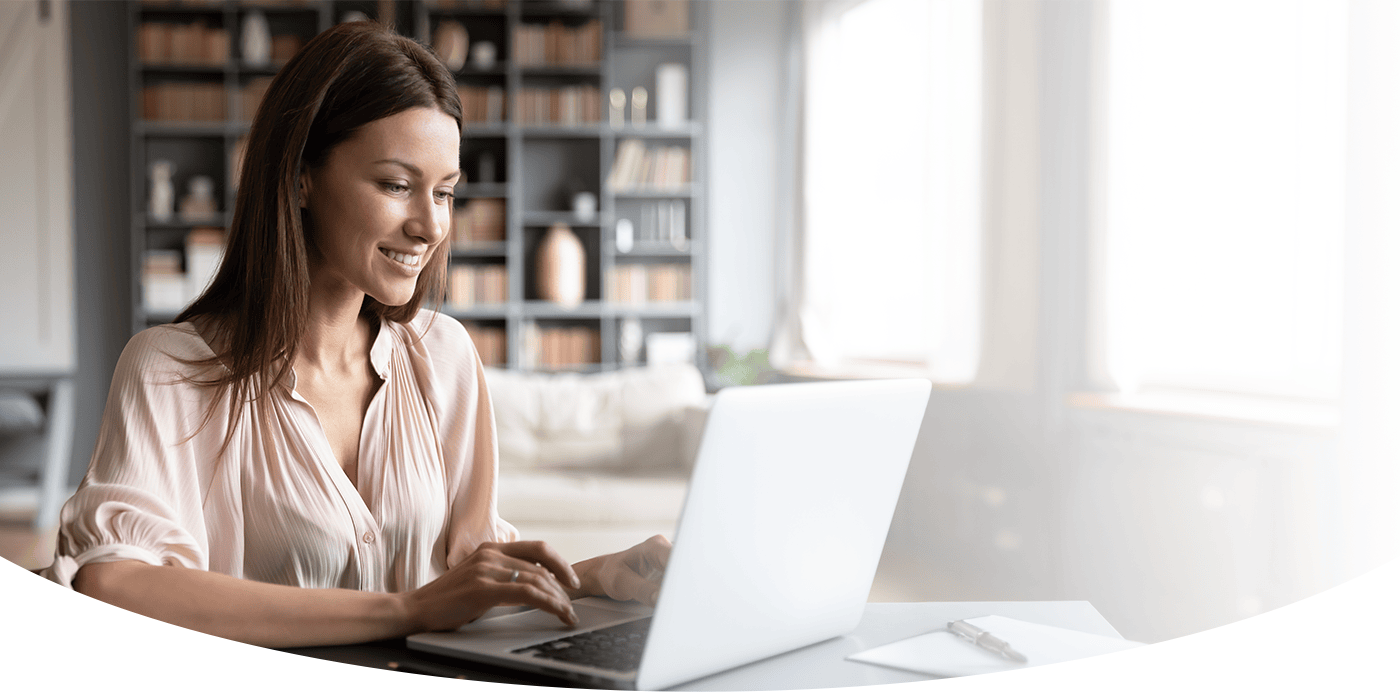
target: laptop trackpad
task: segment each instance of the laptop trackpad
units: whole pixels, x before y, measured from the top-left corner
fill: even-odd
[[[515,647],[612,625],[648,616],[653,613],[653,608],[637,603],[625,603],[604,598],[590,597],[572,601],[580,623],[574,628],[567,627],[553,614],[536,609],[527,608],[520,612],[486,616],[460,628],[456,632],[419,634],[413,637],[442,641],[446,638],[454,638],[461,643],[471,639],[470,645],[474,648],[504,645]]]

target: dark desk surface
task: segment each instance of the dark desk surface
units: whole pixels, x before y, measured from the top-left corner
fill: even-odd
[[[1117,631],[1086,601],[1030,601],[1018,602],[870,603],[860,624],[852,633],[678,686],[672,690],[726,691],[832,688],[928,680],[934,677],[845,660],[848,655],[937,629],[951,620],[993,614],[1119,638]],[[462,662],[409,650],[402,638],[367,644],[289,649],[291,653],[338,662],[385,669],[491,682],[571,687],[565,683]]]

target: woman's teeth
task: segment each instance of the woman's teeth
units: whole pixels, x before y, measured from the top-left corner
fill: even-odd
[[[405,265],[414,266],[418,264],[421,256],[415,255],[408,255],[382,249],[380,249],[386,256]]]

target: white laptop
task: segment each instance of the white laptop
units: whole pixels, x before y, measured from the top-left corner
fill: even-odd
[[[656,608],[595,598],[574,601],[580,624],[570,629],[552,615],[535,610],[480,619],[453,632],[416,634],[407,638],[410,649],[559,678],[589,686],[646,690],[663,689],[851,632],[860,621],[929,397],[931,383],[921,379],[800,383],[724,389],[718,394],[708,417]]]

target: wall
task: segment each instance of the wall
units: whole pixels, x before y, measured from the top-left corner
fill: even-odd
[[[75,218],[75,264],[78,364],[75,380],[75,433],[69,482],[75,486],[85,472],[96,438],[111,376],[130,330],[129,246],[129,99],[127,87],[126,7],[120,2],[75,2],[70,5],[73,95]]]
[[[710,15],[710,99],[706,127],[709,138],[709,256],[708,335],[711,345],[729,345],[738,352],[767,347],[772,333],[775,292],[775,234],[779,225],[779,191],[780,115],[788,13],[792,3],[742,0],[704,4]]]

